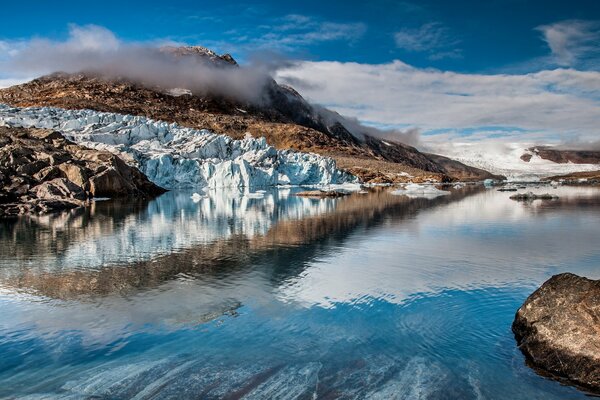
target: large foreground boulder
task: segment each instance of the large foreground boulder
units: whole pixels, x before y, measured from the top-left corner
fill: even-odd
[[[551,278],[532,294],[528,298],[517,312],[512,327],[519,347],[533,366],[550,375],[588,389],[600,394],[600,280],[592,280],[569,273],[564,273]]]
[[[83,206],[93,197],[127,197],[131,196],[147,198],[163,193],[165,190],[150,182],[147,177],[136,168],[128,165],[116,155],[109,152],[85,148],[66,139],[59,132],[37,129],[11,128],[0,126],[0,216],[34,213],[40,213]]]

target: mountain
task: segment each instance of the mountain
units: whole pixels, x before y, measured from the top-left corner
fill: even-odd
[[[0,122],[14,128],[42,128],[61,132],[66,138],[87,148],[110,152],[136,167],[155,184],[168,189],[189,187],[204,188],[243,187],[247,191],[278,185],[320,185],[354,183],[356,178],[338,169],[332,159],[315,154],[288,150],[278,150],[267,144],[264,138],[246,138],[237,140],[205,130],[182,127],[162,121],[154,121],[142,116],[135,116],[113,113],[103,113],[91,110],[71,110],[47,107],[23,108],[0,105]]]
[[[443,152],[445,156],[464,164],[483,169],[492,173],[502,175],[513,181],[536,181],[546,177],[562,175],[585,171],[596,171],[600,169],[597,158],[591,157],[583,157],[583,153],[594,153],[592,152],[563,152],[559,150],[545,151],[533,151],[541,147],[531,147],[531,143],[515,143],[456,143],[440,147],[438,151]],[[586,163],[574,163],[577,161]]]
[[[600,151],[588,150],[568,150],[558,149],[547,146],[529,147],[526,152],[521,157],[522,161],[529,162],[534,155],[542,159],[561,164],[571,163],[576,164],[600,164]]]
[[[293,88],[268,80],[262,90],[260,102],[241,100],[234,96],[216,95],[209,92],[193,93],[186,88],[172,88],[138,83],[122,78],[108,78],[100,74],[88,72],[75,74],[56,73],[39,78],[27,83],[0,90],[0,102],[14,106],[49,106],[67,109],[88,109],[97,111],[136,115],[169,122],[175,122],[185,127],[205,129],[241,140],[248,133],[254,137],[265,137],[268,143],[278,149],[289,149],[315,153],[333,158],[341,168],[358,176],[367,182],[421,181],[431,179],[439,181],[497,179],[503,178],[440,156],[423,153],[411,146],[393,140],[378,138],[368,127],[361,130],[337,113],[311,105]],[[230,55],[219,55],[202,47],[166,47],[159,51],[176,58],[195,57],[224,69],[240,68]]]

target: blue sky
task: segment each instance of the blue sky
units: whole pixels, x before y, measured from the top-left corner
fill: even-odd
[[[9,58],[36,38],[48,39],[50,46],[73,41],[73,28],[85,30],[88,25],[95,25],[109,32],[98,40],[154,45],[169,42],[203,45],[221,52],[229,52],[243,62],[256,57],[283,57],[302,61],[293,67],[277,72],[277,79],[292,84],[311,100],[373,125],[395,128],[419,128],[426,135],[443,140],[450,138],[547,140],[569,142],[600,141],[600,0],[550,1],[499,0],[477,1],[318,1],[308,0],[301,2],[240,2],[206,1],[137,2],[109,1],[94,4],[70,1],[9,2],[2,7],[5,17],[0,27],[0,60]],[[0,65],[0,78],[10,83],[13,76]]]
[[[452,1],[436,0],[412,2],[382,0],[333,2],[308,0],[301,2],[251,2],[195,1],[145,2],[104,1],[100,3],[61,1],[8,2],[2,6],[5,17],[0,28],[0,38],[4,40],[26,38],[36,35],[58,39],[66,37],[68,24],[94,24],[103,26],[125,40],[169,39],[186,43],[210,45],[221,51],[231,51],[239,57],[258,49],[275,51],[305,59],[347,61],[363,63],[382,63],[397,59],[418,67],[429,67],[462,72],[493,72],[505,70],[533,70],[545,67],[530,62],[549,53],[538,27],[566,20],[600,20],[600,2],[595,0],[555,1],[492,0],[486,1]],[[294,34],[297,40],[283,40]]]

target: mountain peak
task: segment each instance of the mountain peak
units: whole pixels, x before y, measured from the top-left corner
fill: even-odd
[[[164,46],[160,48],[160,52],[171,54],[177,57],[195,56],[210,60],[212,62],[218,65],[223,65],[227,64],[235,66],[239,66],[234,58],[228,53],[220,55],[212,50],[202,46]]]

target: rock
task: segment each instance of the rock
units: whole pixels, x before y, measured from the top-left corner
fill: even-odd
[[[110,168],[92,177],[89,182],[90,186],[90,193],[95,197],[115,197],[122,196],[133,191],[134,190],[133,186],[122,177],[117,170],[113,168]]]
[[[530,191],[531,192],[521,193],[510,196],[510,199],[518,201],[523,201],[544,200],[553,200],[558,199],[558,196],[547,193],[543,194],[536,194]]]
[[[596,393],[600,393],[600,280],[592,280],[569,273],[564,273],[552,277],[547,281],[529,297],[517,312],[512,327],[519,347],[533,366],[550,375],[589,389]]]
[[[45,182],[31,189],[31,190],[38,199],[51,200],[55,201],[65,199],[71,199],[78,200],[82,202],[88,197],[82,188],[74,183],[64,178],[57,178],[50,181]]]
[[[62,176],[62,173],[60,169],[56,166],[49,166],[45,168],[44,168],[32,176],[35,180],[40,181],[51,180]]]
[[[88,180],[87,175],[85,168],[75,164],[69,163],[65,163],[58,165],[58,169],[62,174],[65,178],[79,186],[83,188]]]
[[[305,191],[294,194],[297,196],[316,198],[334,198],[346,196],[351,193],[347,191],[337,190],[328,190],[330,191],[322,190],[314,190],[312,191]]]
[[[128,196],[145,197],[155,196],[166,191],[150,182],[138,169],[130,166],[117,156],[107,151],[89,149],[66,140],[60,133],[38,129],[13,128],[0,126],[0,203],[1,217],[31,213],[40,213],[83,206],[92,197],[124,197]]]

